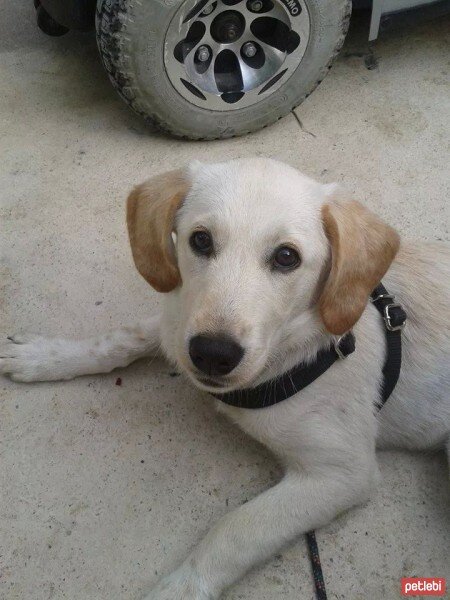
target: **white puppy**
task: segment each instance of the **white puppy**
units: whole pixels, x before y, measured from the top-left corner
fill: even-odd
[[[150,594],[148,600],[204,600],[218,598],[223,590],[250,568],[302,533],[324,525],[344,510],[367,499],[377,482],[376,445],[424,449],[446,446],[450,453],[449,350],[449,313],[450,251],[443,244],[400,243],[395,231],[358,203],[338,198],[334,186],[324,186],[279,163],[263,159],[247,159],[212,165],[195,164],[189,169],[161,175],[137,187],[128,198],[128,224],[133,255],[138,270],[157,291],[167,293],[162,316],[133,328],[124,328],[99,338],[77,341],[37,337],[11,338],[0,352],[0,371],[19,381],[69,379],[82,374],[106,372],[157,351],[161,343],[166,357],[180,367],[199,388],[215,393],[251,387],[278,376],[300,362],[313,360],[317,352],[352,328],[356,341],[356,352],[337,362],[303,391],[274,406],[255,410],[236,408],[217,401],[218,407],[241,427],[270,448],[285,465],[285,476],[277,485],[223,518],[176,571],[162,580]],[[367,297],[381,280],[409,315],[403,335],[403,363],[398,385],[379,414],[376,410],[385,356],[384,322]]]

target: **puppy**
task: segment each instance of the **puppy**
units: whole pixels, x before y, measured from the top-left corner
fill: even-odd
[[[140,273],[158,292],[166,293],[163,314],[135,327],[120,329],[102,337],[80,341],[27,336],[10,338],[0,353],[0,371],[19,381],[55,380],[108,371],[158,351],[160,344],[167,358],[181,369],[199,389],[216,394],[257,386],[276,377],[298,364],[313,361],[320,350],[326,348],[351,329],[356,341],[356,351],[337,362],[305,389],[276,405],[255,410],[240,408],[217,401],[217,408],[278,455],[286,475],[277,485],[223,518],[176,571],[163,579],[147,596],[147,600],[207,600],[219,598],[220,593],[254,565],[267,558],[302,533],[324,525],[348,508],[366,500],[378,483],[376,447],[399,447],[422,450],[444,446],[450,454],[449,349],[449,314],[450,250],[444,245],[400,242],[397,232],[357,202],[340,198],[335,186],[323,185],[278,162],[257,158],[210,165],[193,164],[190,168],[157,176],[134,189],[128,199],[127,218],[133,258]],[[408,323],[402,334],[403,362],[397,387],[381,411],[377,412],[386,348],[384,323],[368,296],[381,280],[407,311]]]

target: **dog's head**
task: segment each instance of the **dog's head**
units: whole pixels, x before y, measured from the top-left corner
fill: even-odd
[[[154,178],[135,188],[129,196],[127,218],[133,256],[139,272],[159,292],[168,292],[169,309],[163,342],[169,353],[198,386],[209,391],[226,391],[251,385],[269,363],[277,360],[280,350],[321,332],[340,335],[351,329],[361,316],[371,292],[386,272],[398,249],[399,239],[395,231],[357,202],[338,199],[334,186],[319,184],[290,167],[268,159],[246,159],[211,165],[194,164],[185,171],[174,171]]]

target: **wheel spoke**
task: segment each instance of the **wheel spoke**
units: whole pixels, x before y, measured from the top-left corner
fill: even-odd
[[[212,94],[218,95],[220,93],[215,80],[214,69],[214,63],[221,46],[221,45],[214,41],[209,35],[205,35],[196,47],[193,48],[186,57],[184,63],[186,71],[190,76],[191,82],[202,90],[206,91]],[[209,46],[212,52],[212,57],[208,67],[205,72],[199,73],[196,67],[195,60],[195,56],[199,47],[204,45]]]
[[[268,17],[275,18],[290,27],[290,21],[288,16],[285,10],[277,3],[275,1],[273,7],[269,10],[260,13],[251,11],[247,8],[245,3],[240,11],[244,16],[246,20],[248,28],[255,19],[264,17]]]
[[[265,55],[265,60],[263,65],[259,68],[255,68],[247,63],[239,53],[238,57],[245,89],[249,92],[254,89],[262,87],[263,83],[270,79],[273,74],[279,69],[283,62],[284,54],[274,49],[269,46],[265,48],[266,45],[259,42],[258,43],[262,48]]]
[[[268,59],[271,64],[275,65],[284,61],[285,56],[285,52],[282,51],[256,38],[257,43],[260,45],[264,52],[266,57],[266,63]]]

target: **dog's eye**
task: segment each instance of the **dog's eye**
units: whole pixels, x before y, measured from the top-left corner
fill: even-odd
[[[298,252],[294,248],[287,246],[281,246],[275,250],[272,260],[272,264],[275,269],[283,271],[286,271],[294,269],[299,266],[301,260]]]
[[[202,230],[198,230],[193,232],[190,238],[190,245],[194,252],[198,254],[206,255],[210,255],[213,251],[213,243],[211,235],[206,231]]]

